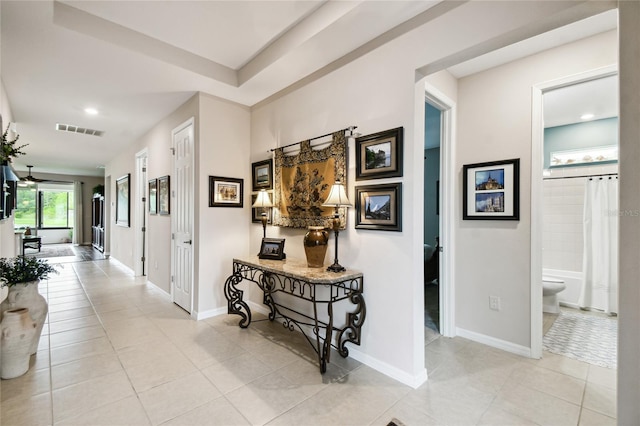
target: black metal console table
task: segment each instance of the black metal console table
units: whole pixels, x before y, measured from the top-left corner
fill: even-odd
[[[263,303],[270,308],[269,319],[284,318],[283,323],[290,331],[294,331],[294,325],[302,332],[317,354],[321,373],[326,372],[326,365],[330,360],[330,351],[333,346],[343,358],[348,356],[347,341],[360,346],[361,328],[366,316],[366,307],[363,295],[363,273],[350,270],[337,273],[327,271],[323,268],[308,268],[305,261],[294,259],[280,260],[265,260],[254,257],[233,260],[233,274],[225,281],[225,296],[228,302],[228,313],[240,315],[239,327],[246,328],[251,322],[251,310],[243,298],[243,291],[236,286],[245,279],[255,283],[263,290]],[[286,306],[276,293],[285,293],[298,299],[312,303],[313,313],[303,313],[291,306]],[[334,317],[334,305],[341,301],[349,302],[356,307],[346,314],[345,323],[336,325]],[[305,333],[303,326],[309,327],[316,339]],[[323,305],[326,306],[326,316],[322,311]]]

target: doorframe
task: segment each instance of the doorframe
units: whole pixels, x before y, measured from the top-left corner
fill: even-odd
[[[145,238],[143,227],[146,227],[145,220],[147,201],[142,202],[143,196],[147,200],[146,193],[146,172],[143,168],[148,169],[148,149],[144,148],[135,155],[136,164],[135,175],[136,180],[134,204],[135,208],[134,233],[134,276],[140,276],[144,275],[144,264],[142,257],[144,256],[148,258],[148,238]]]
[[[175,135],[187,127],[192,126],[193,142],[192,168],[193,172],[192,180],[194,196],[192,200],[192,205],[190,211],[192,212],[191,221],[191,232],[194,242],[196,241],[195,236],[195,230],[196,226],[195,221],[196,191],[196,177],[195,164],[196,138],[195,117],[191,117],[174,128],[171,132],[171,145],[170,147],[172,160],[171,171],[173,176],[176,176],[175,167],[176,169],[175,158],[175,147],[174,143]],[[174,302],[175,270],[175,243],[174,238],[176,226],[176,215],[171,213],[171,240],[170,255],[171,253],[170,266],[171,273],[170,284],[170,291],[171,301]],[[195,289],[195,258],[196,248],[194,243],[192,247],[191,278],[190,288],[191,300],[191,305],[190,314],[192,318],[197,319],[197,315]],[[170,189],[170,194],[171,204],[174,204],[177,185],[175,183]]]
[[[543,153],[544,135],[543,94],[549,91],[618,74],[618,64],[611,65],[532,85],[532,133],[531,156],[531,262],[530,266],[531,332],[531,357],[538,359],[542,357],[543,324],[542,301],[542,248],[543,184],[542,174],[544,162]]]
[[[454,196],[456,192],[454,187],[455,177],[455,153],[454,149],[456,120],[456,103],[435,87],[425,82],[424,86],[425,100],[441,111],[440,172],[440,223],[439,227],[441,254],[439,258],[440,265],[439,290],[439,308],[440,334],[447,337],[452,337],[456,336],[455,315],[455,284],[453,243],[454,239]]]

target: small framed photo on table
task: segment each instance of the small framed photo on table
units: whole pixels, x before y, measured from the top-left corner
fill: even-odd
[[[243,207],[243,179],[209,176],[209,207]]]
[[[500,161],[463,165],[463,220],[519,220],[519,158]]]
[[[284,249],[285,239],[271,238],[263,238],[262,240],[260,252],[258,256],[260,259],[264,259],[281,260],[286,258],[286,254],[284,253]]]

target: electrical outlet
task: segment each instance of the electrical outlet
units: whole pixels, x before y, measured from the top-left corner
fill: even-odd
[[[490,296],[490,309],[497,311],[500,311],[500,298],[497,296]]]

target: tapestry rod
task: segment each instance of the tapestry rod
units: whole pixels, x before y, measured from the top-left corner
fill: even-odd
[[[301,142],[292,143],[284,146],[271,149],[268,151],[272,152],[278,149],[285,148],[293,146],[298,145],[304,141],[299,141]],[[335,131],[327,134],[316,137],[309,139],[308,140],[308,141],[312,141],[318,139],[328,136],[330,136],[337,131]],[[356,126],[350,126],[348,127],[343,129],[337,130],[340,131],[345,131],[349,130],[352,132],[358,127]]]

